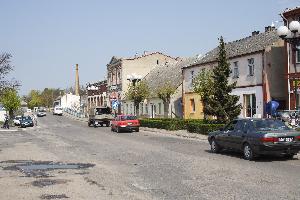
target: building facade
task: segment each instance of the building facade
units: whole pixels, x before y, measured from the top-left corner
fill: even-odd
[[[159,52],[150,53],[144,52],[144,55],[136,56],[132,58],[121,58],[113,57],[107,66],[107,88],[108,106],[112,107],[112,103],[115,101],[119,102],[119,106],[116,110],[117,113],[124,113],[124,107],[122,102],[125,98],[125,94],[131,81],[136,81],[140,80],[149,73],[152,69],[161,64],[171,62],[177,59]]]
[[[105,80],[103,81],[101,81],[93,83],[88,83],[86,87],[87,93],[87,100],[86,104],[87,110],[88,110],[93,107],[97,107],[102,106],[100,107],[106,106],[108,105],[107,92],[107,81]]]
[[[288,109],[290,110],[299,109],[300,103],[300,93],[299,89],[300,85],[300,50],[298,49],[294,50],[292,46],[292,45],[289,44],[285,42],[285,46],[286,52],[285,50],[286,59],[285,66],[287,77],[286,75],[287,89],[286,87],[287,94],[289,98],[289,102]],[[300,7],[290,9],[286,9],[281,15],[283,19],[284,23],[284,25],[288,27],[290,22],[293,21],[300,21]],[[296,81],[294,80],[297,80],[297,86],[295,85]],[[296,104],[297,106],[299,108],[296,108]],[[296,97],[295,94],[295,90],[296,92]],[[295,103],[297,100],[297,104]],[[299,32],[298,35],[299,37]]]
[[[287,106],[287,98],[285,90],[286,86],[285,78],[284,59],[284,43],[277,35],[275,29],[272,27],[266,27],[265,32],[261,33],[256,31],[252,33],[252,36],[228,43],[225,46],[230,67],[232,72],[229,78],[229,83],[237,82],[236,87],[232,92],[233,95],[239,96],[239,103],[243,106],[239,117],[243,118],[252,117],[263,117],[265,113],[265,107],[266,103],[272,100],[277,100],[280,104],[280,109],[285,109]],[[217,65],[218,48],[216,48],[202,57],[198,62],[183,69],[183,93],[184,115],[186,119],[204,118],[203,107],[200,96],[193,92],[192,84],[194,79],[201,70],[210,70]]]
[[[182,93],[181,89],[182,81],[182,68],[192,63],[197,58],[188,58],[160,65],[151,70],[149,74],[142,79],[147,83],[150,91],[150,95],[145,101],[140,103],[139,108],[139,116],[150,118],[164,118],[164,104],[163,100],[159,98],[157,92],[161,87],[168,86],[177,89],[171,97],[169,107],[168,118],[183,118],[182,103]],[[134,104],[133,101],[124,100],[124,114],[135,114]]]

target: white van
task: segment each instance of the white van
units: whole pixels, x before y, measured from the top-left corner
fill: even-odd
[[[53,115],[62,115],[63,113],[62,108],[60,107],[55,107],[53,111]]]

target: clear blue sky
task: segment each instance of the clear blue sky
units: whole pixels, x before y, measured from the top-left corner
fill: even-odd
[[[217,45],[217,38],[222,34],[227,42],[251,35],[251,31],[258,30],[263,31],[265,26],[271,25],[272,21],[281,20],[278,14],[286,8],[300,6],[299,0],[213,0],[206,1],[194,0],[177,1],[173,0],[113,0],[109,1],[95,0],[0,0],[0,17],[1,21],[0,36],[0,52],[10,52],[13,56],[13,64],[15,68],[11,76],[21,81],[20,94],[25,95],[32,89],[42,89],[46,87],[65,88],[74,85],[75,64],[79,63],[80,79],[81,84],[103,79],[106,73],[106,65],[114,55],[122,57],[133,56],[136,52],[141,53],[145,51],[160,51],[175,57],[180,56],[185,57],[203,54]]]

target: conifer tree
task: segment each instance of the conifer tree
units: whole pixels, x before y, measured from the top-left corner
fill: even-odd
[[[227,59],[225,45],[223,38],[222,36],[219,40],[219,52],[217,61],[218,65],[213,69],[213,76],[212,74],[213,82],[213,89],[212,94],[210,99],[209,97],[207,108],[212,115],[217,117],[218,120],[222,122],[227,122],[235,118],[240,114],[241,110],[241,104],[238,104],[239,96],[234,95],[230,94],[236,86],[236,82],[230,84],[228,80],[230,76],[231,71],[230,66]]]

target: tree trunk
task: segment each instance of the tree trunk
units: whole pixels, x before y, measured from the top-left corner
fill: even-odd
[[[135,114],[138,118],[139,116],[139,103],[135,105],[136,111],[135,109],[136,112]]]
[[[164,118],[168,118],[169,111],[169,107],[170,101],[165,101],[163,102],[164,106]]]

